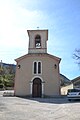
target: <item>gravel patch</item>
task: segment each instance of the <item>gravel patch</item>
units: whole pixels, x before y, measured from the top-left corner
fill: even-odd
[[[1,93],[0,94],[0,120],[80,120],[80,101],[70,102],[65,98],[37,98],[31,99],[16,97],[3,97]]]

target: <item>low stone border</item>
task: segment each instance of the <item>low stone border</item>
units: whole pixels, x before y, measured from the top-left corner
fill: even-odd
[[[3,97],[13,97],[14,96],[14,92],[5,91],[4,93],[3,91]]]

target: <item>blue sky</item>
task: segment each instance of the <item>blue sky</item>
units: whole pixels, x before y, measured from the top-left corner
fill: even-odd
[[[62,59],[60,65],[60,72],[70,79],[74,79],[75,77],[80,76],[80,69],[76,62],[73,58],[73,54],[76,48],[80,48],[80,4],[80,0],[1,0],[3,1],[0,0],[0,58],[3,62],[15,64],[14,58],[15,59],[23,55],[28,53],[28,40],[27,29],[37,29],[38,26],[40,30],[41,29],[47,29],[49,30],[48,45],[48,53],[59,57]]]

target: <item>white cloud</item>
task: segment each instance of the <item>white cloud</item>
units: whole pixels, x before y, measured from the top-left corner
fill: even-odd
[[[15,1],[13,2],[9,0],[3,0],[5,1],[0,1],[0,57],[3,61],[7,60],[5,61],[10,61],[11,63],[10,59],[12,60],[13,58],[13,60],[17,57],[18,57],[27,53],[28,45],[28,40],[27,29],[37,29],[37,26],[41,27],[46,26],[46,23],[44,26],[45,20],[47,23],[48,18],[46,14],[44,18],[44,14],[40,11],[35,11],[37,10],[31,11],[30,11],[26,9],[23,8],[17,4],[16,3]]]
[[[7,2],[2,3],[4,2],[0,3],[0,17],[1,15],[0,24],[0,45],[2,46],[11,47],[9,48],[14,47],[22,47],[26,45],[24,44],[28,44],[28,40],[27,40],[28,38],[26,30],[29,29],[34,29],[32,28],[36,29],[38,25],[39,26],[40,25],[41,27],[42,22],[46,20],[46,16],[44,17],[43,13],[40,11],[30,11],[26,9],[22,8],[15,3],[13,5],[9,0],[7,4]],[[27,48],[27,45],[26,46]]]

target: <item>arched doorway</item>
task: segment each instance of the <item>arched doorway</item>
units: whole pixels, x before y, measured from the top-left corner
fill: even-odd
[[[42,97],[42,83],[40,78],[35,78],[33,81],[32,96],[33,97]]]

